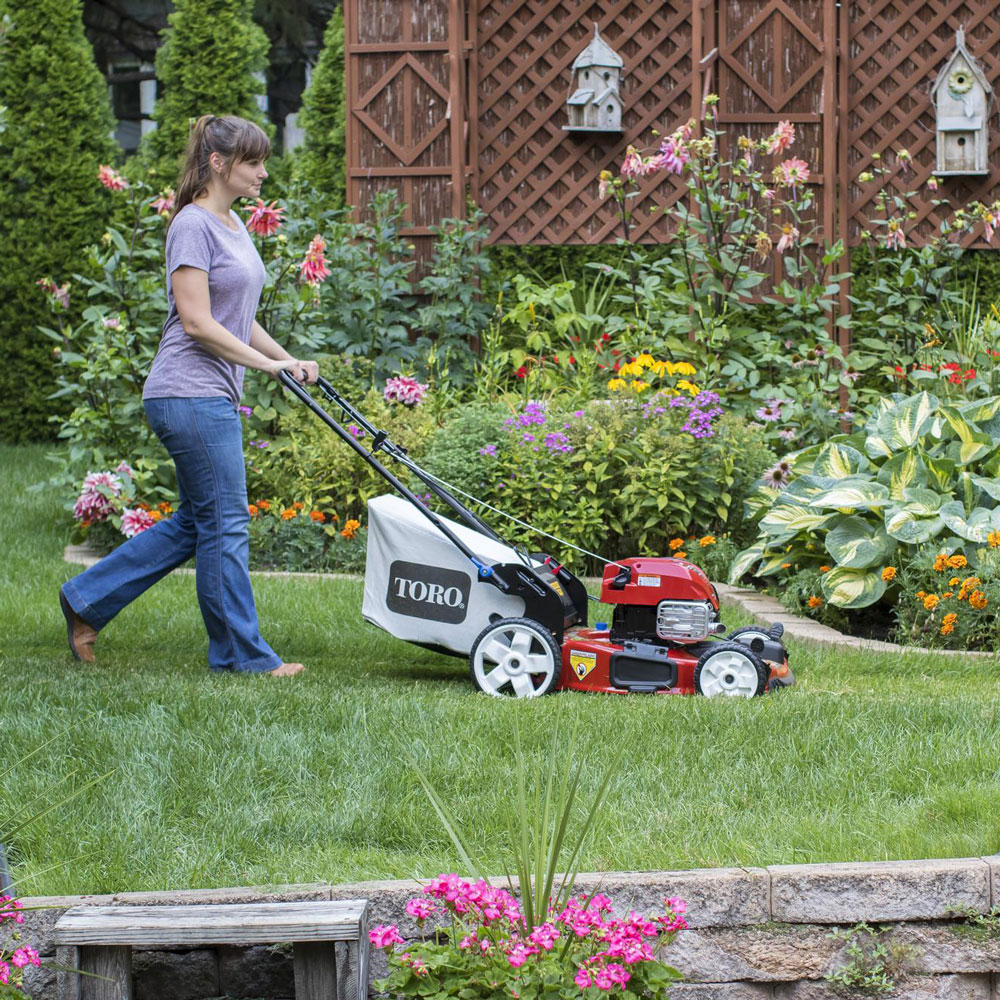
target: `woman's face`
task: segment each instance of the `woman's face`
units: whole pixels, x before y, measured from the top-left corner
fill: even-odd
[[[254,198],[259,196],[263,180],[268,176],[263,160],[242,160],[234,163],[229,174],[227,185],[235,198],[245,197]]]

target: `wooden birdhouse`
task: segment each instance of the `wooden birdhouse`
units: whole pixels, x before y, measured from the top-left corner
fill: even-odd
[[[623,106],[620,94],[620,87],[624,64],[623,59],[600,37],[598,27],[595,22],[594,36],[572,64],[572,92],[567,102],[568,124],[562,127],[568,131],[578,131],[621,132]]]
[[[936,176],[988,174],[988,120],[992,89],[977,62],[965,46],[964,28],[959,28],[956,33],[956,49],[940,72],[932,90],[932,97],[936,111]]]

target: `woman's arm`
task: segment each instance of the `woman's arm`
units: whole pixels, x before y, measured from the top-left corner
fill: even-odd
[[[245,344],[212,317],[207,271],[183,265],[173,272],[171,278],[175,302],[184,331],[209,352],[231,363],[273,374],[286,369],[300,381],[312,374],[310,381],[315,381],[315,374],[308,369],[315,367],[315,363],[299,361],[280,349],[259,325],[254,323],[250,344]],[[280,353],[269,353],[258,346],[270,346]],[[258,329],[266,340],[265,344],[258,335],[254,343]]]
[[[270,336],[264,328],[255,320],[251,326],[250,346],[271,359],[279,360],[296,361],[305,375],[305,382],[310,384],[316,382],[319,372],[317,363],[294,358]]]

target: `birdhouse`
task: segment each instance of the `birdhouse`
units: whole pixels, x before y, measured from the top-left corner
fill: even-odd
[[[624,63],[622,58],[600,37],[598,27],[595,22],[593,37],[572,64],[572,92],[567,102],[568,125],[563,126],[564,130],[573,131],[621,132],[623,106],[620,94],[620,86]]]
[[[939,176],[988,174],[988,115],[992,90],[977,62],[966,48],[963,27],[956,31],[956,49],[940,72],[931,92],[936,112],[936,168],[934,173]]]

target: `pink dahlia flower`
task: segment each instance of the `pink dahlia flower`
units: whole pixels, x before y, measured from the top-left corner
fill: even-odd
[[[429,385],[424,384],[409,376],[397,376],[387,380],[384,392],[385,401],[393,401],[415,406],[420,404]]]
[[[123,511],[121,529],[126,538],[130,538],[152,527],[156,522],[149,512],[138,507],[136,508],[127,508]]]
[[[128,185],[125,179],[113,168],[109,165],[100,165],[98,172],[98,178],[101,184],[110,190],[117,191],[126,189]]]
[[[277,232],[283,223],[284,208],[278,207],[276,201],[266,203],[258,197],[256,206],[253,210],[246,224],[247,229],[252,233],[261,236],[270,236]]]
[[[765,146],[767,152],[771,154],[779,154],[784,152],[794,143],[795,137],[795,129],[793,124],[789,121],[779,121],[775,130],[766,141]]]
[[[774,169],[773,175],[775,183],[792,186],[806,183],[810,176],[810,170],[806,161],[796,158],[791,158],[784,161]]]
[[[151,207],[162,217],[169,216],[173,210],[175,205],[175,191],[171,188],[167,188],[155,199],[151,203]]]
[[[326,243],[323,237],[317,234],[310,243],[305,258],[300,265],[300,276],[303,281],[311,285],[316,285],[323,281],[331,274],[324,254]]]

